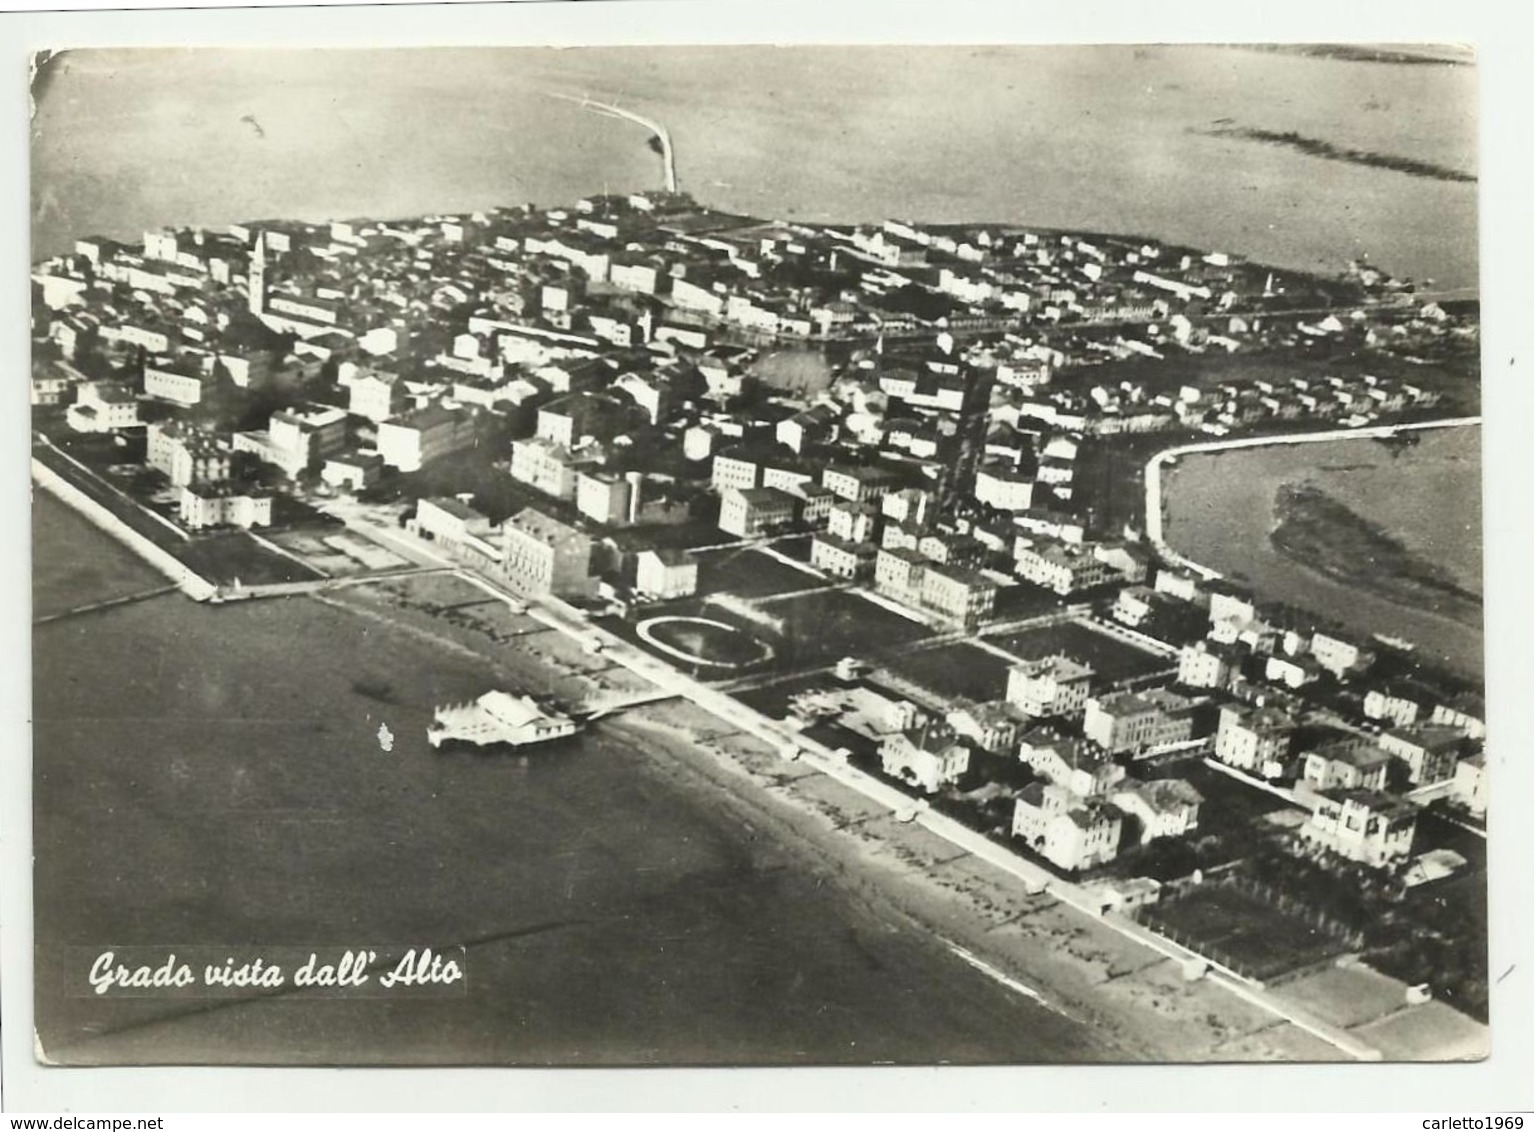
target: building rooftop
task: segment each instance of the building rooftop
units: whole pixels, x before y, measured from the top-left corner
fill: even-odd
[[[1056,655],[1023,662],[1012,667],[1011,672],[1020,672],[1031,679],[1050,674],[1058,682],[1067,682],[1090,678],[1096,672],[1089,666],[1062,654]]]
[[[484,518],[482,514],[471,506],[454,497],[440,496],[422,500],[439,510],[457,519],[471,521]]]
[[[934,754],[942,754],[957,745],[962,746],[963,742],[946,722],[939,721],[930,721],[917,727],[906,729],[902,733],[906,740],[919,750]]]
[[[345,410],[337,407],[319,406],[281,410],[272,414],[272,421],[284,421],[308,428],[320,428],[346,421],[347,414]]]
[[[1145,782],[1129,782],[1120,784],[1118,790],[1138,795],[1153,809],[1163,813],[1181,808],[1198,806],[1204,801],[1203,796],[1192,784],[1181,779],[1153,779]]]
[[[1417,746],[1427,750],[1438,751],[1456,748],[1466,737],[1461,729],[1447,725],[1424,724],[1401,728],[1391,728],[1384,733],[1392,739]]]
[[[653,557],[657,559],[664,565],[670,567],[690,565],[696,561],[693,555],[685,549],[673,547],[661,547],[659,548],[649,548],[641,552],[639,557]]]
[[[1337,802],[1350,803],[1365,808],[1374,814],[1392,819],[1416,815],[1419,807],[1409,801],[1384,792],[1365,788],[1335,788],[1317,792],[1323,797]]]
[[[1193,701],[1161,687],[1141,692],[1118,692],[1097,698],[1098,709],[1106,712],[1125,715],[1147,712],[1174,712],[1190,707]]]
[[[1117,812],[1108,806],[1088,802],[1083,805],[1066,811],[1066,818],[1085,832],[1090,832],[1104,825],[1120,819]]]
[[[979,571],[966,567],[942,563],[934,561],[928,561],[927,566],[927,574],[949,580],[972,589],[990,588],[997,589],[997,582]]]
[[[589,541],[585,535],[576,528],[534,508],[527,508],[506,521],[504,528],[508,533],[517,532],[550,546]]]
[[[787,492],[771,487],[761,487],[757,488],[733,489],[750,506],[754,507],[765,506],[792,506],[795,501],[794,497]]]
[[[332,455],[327,458],[327,462],[340,465],[359,468],[382,467],[382,455],[371,453],[343,452]]]
[[[451,411],[435,403],[411,412],[395,420],[383,422],[380,427],[399,427],[423,430],[459,422],[465,419],[465,413]],[[335,410],[344,418],[345,414],[344,410]]]

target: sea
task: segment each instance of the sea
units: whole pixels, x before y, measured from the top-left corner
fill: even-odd
[[[1111,1052],[1094,1032],[991,980],[926,931],[849,893],[830,866],[736,815],[707,785],[692,787],[656,770],[665,750],[642,750],[602,724],[555,750],[503,757],[430,749],[425,736],[435,704],[472,698],[495,683],[492,665],[435,647],[370,619],[303,597],[209,607],[172,594],[40,624],[34,631],[34,873],[38,1039],[51,1058],[74,1064],[675,1065],[1030,1063],[1104,1060]],[[95,999],[79,955],[139,946],[167,955],[217,947],[238,961],[277,949],[447,948],[465,946],[463,994],[439,998]],[[52,496],[38,493],[35,550],[38,615],[158,588],[162,581]],[[79,568],[98,557],[112,569]]]
[[[40,90],[32,137],[34,256],[68,251],[76,237],[95,234],[137,239],[146,228],[279,217],[315,219],[412,216],[520,203],[565,204],[592,193],[658,186],[661,167],[643,128],[550,96],[608,100],[665,124],[675,145],[680,186],[711,207],[780,219],[858,223],[885,218],[1025,224],[1144,235],[1298,269],[1331,273],[1361,254],[1391,273],[1456,289],[1477,285],[1477,186],[1311,156],[1258,142],[1207,136],[1221,125],[1299,134],[1348,149],[1414,159],[1475,175],[1477,90],[1474,60],[1406,66],[1237,47],[1170,46],[1131,47],[806,47],[318,50],[204,49],[83,50],[64,54]]]
[[[211,610],[170,595],[39,626],[34,633],[36,881],[40,1039],[80,1060],[557,1064],[1071,1061],[1102,1056],[1095,1035],[994,984],[927,936],[861,908],[785,848],[647,769],[645,758],[598,730],[555,760],[428,755],[423,732],[435,699],[483,690],[478,666],[305,598]],[[33,119],[33,257],[62,253],[90,233],[137,239],[146,228],[276,218],[412,217],[658,186],[661,170],[643,129],[549,96],[590,96],[660,119],[676,144],[681,187],[718,209],[809,221],[978,221],[1131,233],[1328,273],[1362,254],[1392,273],[1464,288],[1477,283],[1475,184],[1422,178],[1201,132],[1223,121],[1476,171],[1474,66],[1373,64],[1245,48],[570,49],[71,51],[50,65]],[[91,1003],[63,985],[65,945],[432,943],[469,940],[469,996],[432,1002],[260,1003],[189,1010],[161,1002]],[[40,495],[34,533],[39,612],[143,589],[106,538]],[[375,736],[382,722],[401,740],[385,752]]]
[[[1166,474],[1166,537],[1170,545],[1193,560],[1252,585],[1259,594],[1310,609],[1366,636],[1379,634],[1412,642],[1420,654],[1476,680],[1484,676],[1484,626],[1448,618],[1421,604],[1405,604],[1337,582],[1276,550],[1268,537],[1276,525],[1275,499],[1283,485],[1311,484],[1400,540],[1410,552],[1443,568],[1461,589],[1481,595],[1483,548],[1480,427],[1468,426],[1420,433],[1420,443],[1400,449],[1366,439],[1241,449],[1186,455]]]

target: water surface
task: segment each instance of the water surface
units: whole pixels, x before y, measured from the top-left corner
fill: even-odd
[[[1463,589],[1482,593],[1482,549],[1480,428],[1466,427],[1425,432],[1417,446],[1395,450],[1372,440],[1346,439],[1337,442],[1241,449],[1184,456],[1166,475],[1167,540],[1174,548],[1198,562],[1251,583],[1261,595],[1311,609],[1361,633],[1404,637],[1425,653],[1477,678],[1485,672],[1483,627],[1465,625],[1420,606],[1402,604],[1337,582],[1274,550],[1268,536],[1275,525],[1274,500],[1282,484],[1311,483],[1400,540],[1409,550],[1448,571]]]
[[[529,201],[566,204],[588,193],[658,185],[661,171],[641,129],[547,97],[552,92],[611,100],[664,122],[675,140],[682,186],[714,206],[768,216],[849,222],[897,216],[929,221],[989,221],[1136,233],[1307,270],[1336,271],[1362,251],[1391,272],[1459,287],[1476,283],[1476,187],[1313,157],[1285,148],[1197,133],[1221,120],[1476,172],[1476,75],[1474,66],[1380,64],[1223,47],[715,48],[93,51],[71,53],[60,63],[33,127],[35,253],[53,254],[93,231],[136,239],[147,226],[218,223],[275,215],[313,218],[414,215]]]
[[[424,738],[434,704],[479,694],[497,681],[496,670],[306,597],[208,608],[174,595],[37,628],[34,649],[37,1016],[42,1044],[53,1057],[86,1062],[469,1064],[665,1064],[1069,1061],[1107,1057],[1095,1034],[999,987],[919,930],[852,899],[825,867],[725,805],[717,790],[680,787],[610,728],[528,757],[432,752]],[[65,979],[66,948],[119,946],[362,947],[466,945],[468,988],[463,998],[195,1003],[84,998]],[[54,572],[60,539],[39,538],[38,572]],[[40,528],[72,516],[40,497]],[[93,596],[94,582],[78,574],[71,605]],[[378,742],[380,722],[395,736],[391,751]]]

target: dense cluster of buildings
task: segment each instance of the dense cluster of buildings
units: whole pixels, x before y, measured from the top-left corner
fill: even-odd
[[[1128,634],[1170,653],[1179,639],[1174,670],[1148,680],[1106,681],[1084,660],[1064,652],[1011,665],[1003,698],[991,703],[946,700],[893,679],[848,675],[853,687],[800,694],[793,710],[805,719],[830,720],[877,742],[884,773],[925,794],[1012,799],[1010,834],[1060,869],[1071,872],[1106,864],[1127,849],[1160,838],[1196,838],[1203,797],[1176,769],[1192,758],[1212,763],[1253,786],[1277,792],[1310,814],[1297,828],[1298,843],[1371,868],[1399,870],[1412,859],[1418,815],[1426,804],[1446,804],[1463,819],[1480,820],[1486,812],[1484,705],[1470,692],[1376,675],[1380,650],[1336,631],[1297,624],[1294,613],[1268,610],[1231,585],[1194,579],[1162,567],[1151,584],[1120,585],[1116,598],[1101,600],[1105,630]],[[1030,768],[1033,782],[1018,788],[1017,764]],[[1292,666],[1307,673],[1298,685],[1288,677]]]
[[[1386,866],[1409,854],[1416,797],[1437,788],[1476,813],[1484,809],[1483,712],[1472,700],[1371,677],[1370,646],[1271,615],[1245,594],[1156,566],[1140,542],[1093,529],[1078,481],[1083,446],[1116,435],[1178,430],[1215,433],[1312,418],[1354,425],[1434,405],[1438,394],[1422,385],[1374,375],[1157,384],[1097,377],[1099,361],[1189,355],[1300,340],[1407,342],[1474,331],[1380,276],[1353,286],[1360,310],[1310,321],[1278,318],[1292,280],[1225,254],[1184,252],[1146,241],[979,227],[770,224],[711,212],[680,193],[593,196],[565,209],[512,208],[399,222],[261,223],[146,233],[138,246],[96,237],[35,268],[33,404],[53,408],[70,434],[143,434],[146,462],[175,493],[174,517],[188,530],[271,525],[273,497],[365,492],[463,458],[506,478],[525,503],[494,522],[474,493],[422,492],[407,526],[463,563],[523,593],[583,601],[620,586],[638,600],[671,601],[697,592],[698,561],[654,532],[699,521],[738,541],[807,534],[811,567],[949,630],[979,630],[1021,593],[1095,604],[1123,628],[1180,649],[1171,686],[1126,688],[1102,682],[1083,659],[1062,655],[1017,665],[1001,701],[934,713],[864,687],[836,710],[877,739],[885,771],[929,793],[969,780],[999,759],[1025,763],[1035,778],[1014,797],[1013,835],[1068,871],[1111,861],[1123,844],[1191,834],[1203,800],[1188,782],[1138,772],[1165,752],[1199,748],[1237,773],[1284,786],[1313,809],[1303,836],[1344,857]],[[847,359],[803,387],[773,381],[764,355],[795,343],[834,344]],[[1310,725],[1325,694],[1331,732],[1319,740]],[[610,554],[616,531],[627,533],[622,559]]]

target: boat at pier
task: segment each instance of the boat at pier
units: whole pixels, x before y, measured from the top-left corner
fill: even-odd
[[[427,738],[432,747],[439,748],[445,743],[461,743],[481,747],[506,747],[516,749],[545,744],[575,735],[581,726],[568,715],[539,703],[531,697],[495,690],[484,694],[474,701],[440,706],[434,710],[434,722],[428,729]]]

